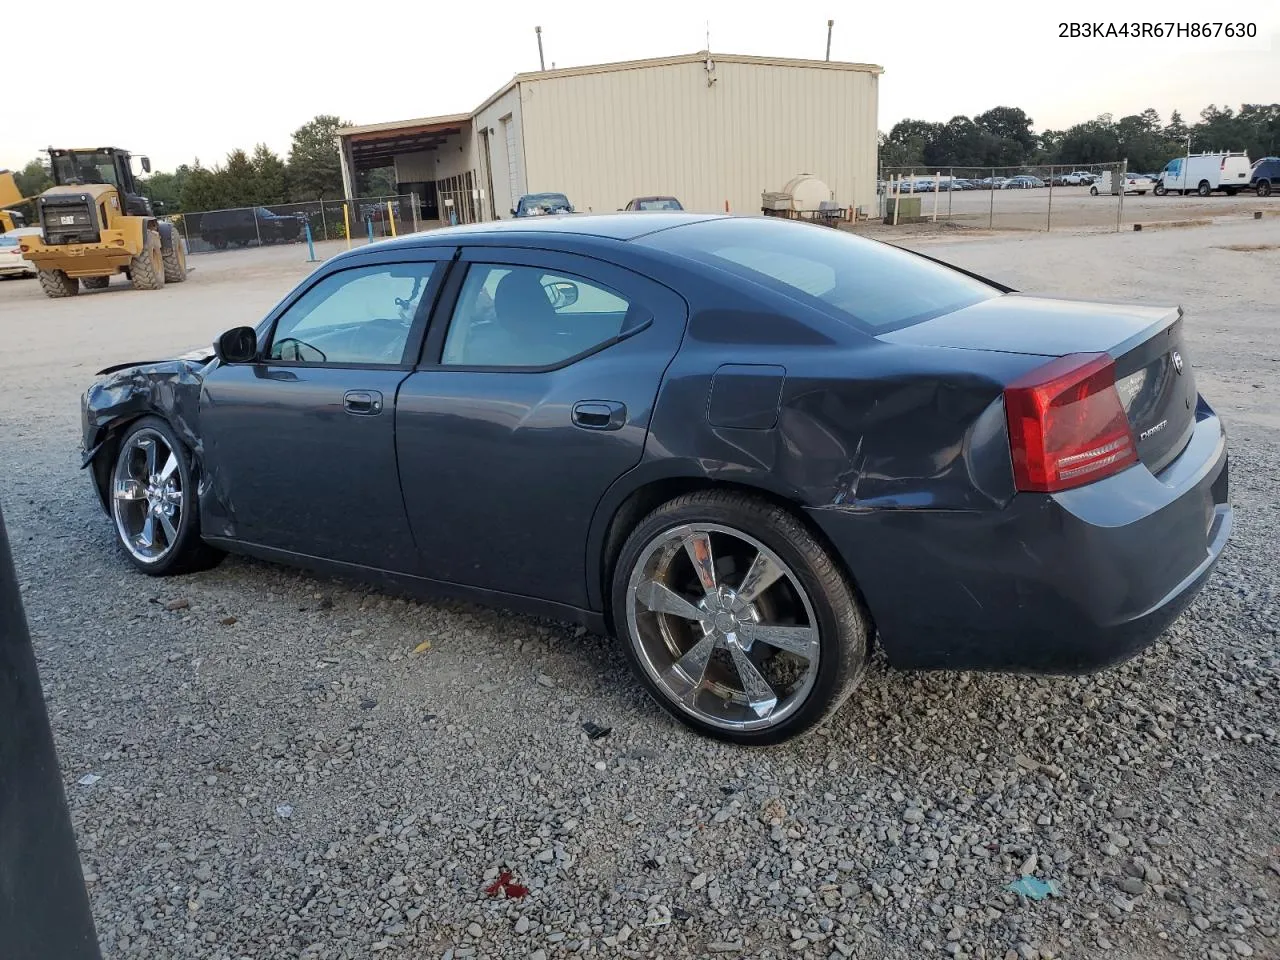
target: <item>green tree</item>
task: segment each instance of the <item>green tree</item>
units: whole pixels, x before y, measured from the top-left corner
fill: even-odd
[[[1025,162],[1036,148],[1037,139],[1032,129],[1033,121],[1021,108],[998,106],[976,116],[973,121],[1001,143],[995,150],[999,157],[998,164],[1020,164]]]
[[[215,173],[222,180],[228,207],[247,207],[255,204],[255,170],[244,150],[238,148],[228,153],[226,166]]]
[[[286,203],[288,199],[288,183],[287,168],[284,162],[264,144],[260,143],[255,148],[250,162],[253,170],[253,203],[265,205]]]
[[[165,213],[182,212],[182,195],[184,187],[191,173],[191,167],[183,163],[172,173],[156,172],[138,182],[143,193],[153,201],[163,203]]]
[[[397,183],[394,167],[385,167],[360,172],[357,176],[357,195],[361,197],[382,197],[393,196],[397,194]]]
[[[343,188],[339,155],[336,143],[336,133],[338,129],[349,124],[332,115],[319,115],[294,131],[288,159],[288,173],[291,196],[295,200],[333,199],[342,196]]]
[[[203,167],[197,157],[184,183],[180,195],[181,208],[185,212],[200,212],[225,208],[229,205],[225,180],[218,169],[211,170]]]
[[[15,183],[25,198],[33,198],[54,184],[46,161],[38,158],[30,161],[19,171],[14,172]]]

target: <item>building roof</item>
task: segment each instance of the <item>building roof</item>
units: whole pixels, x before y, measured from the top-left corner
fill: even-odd
[[[472,117],[520,83],[543,80],[705,62],[708,58],[718,63],[735,63],[765,66],[781,66],[870,73],[877,76],[884,72],[884,67],[875,64],[731,54],[719,54],[705,51],[695,53],[665,57],[643,59],[530,72],[518,73],[472,112]]]
[[[709,58],[716,62],[870,73],[879,76],[885,68],[874,64],[713,53],[704,51],[691,54],[519,73],[471,112],[345,127],[336,131],[337,135],[348,140],[357,166],[366,166],[388,155],[430,149],[444,137],[457,132],[477,114],[520,83],[613,72],[700,63]]]

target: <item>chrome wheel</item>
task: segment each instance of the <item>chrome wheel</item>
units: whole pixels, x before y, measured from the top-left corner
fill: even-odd
[[[177,544],[184,506],[184,494],[178,456],[164,437],[155,430],[143,428],[128,438],[117,459],[112,481],[112,512],[121,541],[133,557],[145,564],[156,564],[170,554]]]
[[[818,676],[821,644],[813,604],[794,573],[770,548],[739,529],[712,523],[682,524],[660,533],[644,547],[633,567],[626,587],[626,613],[631,643],[644,670],[671,702],[703,723],[728,731],[761,730],[781,723],[804,703]]]

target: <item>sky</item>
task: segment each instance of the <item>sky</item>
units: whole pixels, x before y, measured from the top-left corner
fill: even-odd
[[[371,6],[236,0],[205,4],[129,0],[127,33],[130,49],[147,53],[106,66],[103,31],[70,27],[100,20],[101,4],[66,0],[45,23],[58,28],[55,41],[33,43],[28,50],[95,69],[23,69],[9,78],[32,93],[4,98],[0,111],[0,168],[19,168],[46,147],[112,145],[150,156],[155,170],[170,170],[183,162],[222,163],[228,151],[263,142],[284,156],[293,130],[320,112],[360,124],[470,111],[517,73],[539,69],[535,25],[540,25],[548,68],[697,52],[705,48],[708,26],[712,52],[822,59],[829,19],[835,19],[831,58],[882,65],[878,127],[885,131],[904,117],[940,121],[1004,105],[1024,108],[1038,129],[1065,127],[1109,112],[1117,117],[1154,107],[1165,120],[1175,108],[1192,122],[1205,105],[1280,101],[1280,1],[1262,0],[1225,5],[1167,0],[1146,6],[1087,0],[1047,5],[1019,3],[980,5],[933,2],[898,4],[739,0],[650,0],[629,5],[563,0],[478,0],[468,3],[381,0]],[[1062,19],[1109,22],[1123,11],[1132,19],[1203,22],[1208,16],[1257,25],[1254,39],[1065,39],[1058,36]],[[43,25],[38,18],[29,28],[37,38]]]

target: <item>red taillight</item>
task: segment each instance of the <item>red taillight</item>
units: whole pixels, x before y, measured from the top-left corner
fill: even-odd
[[[1118,472],[1138,461],[1134,437],[1116,388],[1114,362],[1107,354],[1074,354],[1056,359],[1011,383],[1004,392],[1016,487],[1022,491],[1054,492],[1086,484]]]

